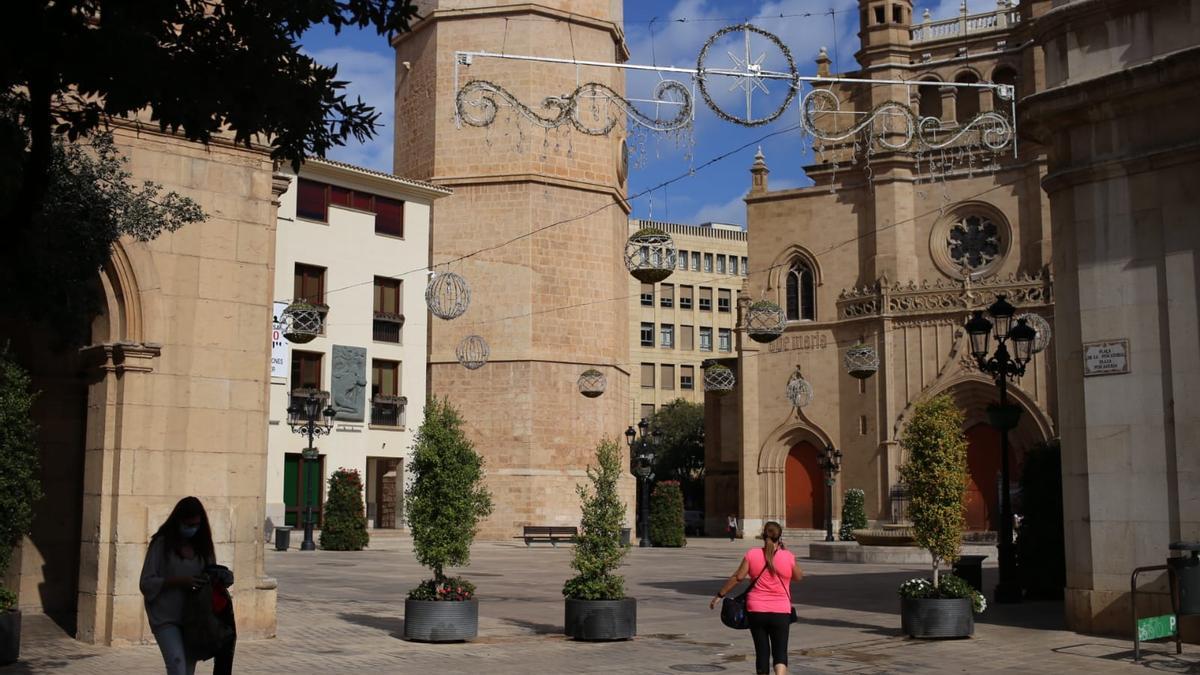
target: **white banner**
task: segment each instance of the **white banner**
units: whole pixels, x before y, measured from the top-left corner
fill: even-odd
[[[272,327],[271,378],[286,378],[288,374],[288,367],[289,345],[282,335],[283,325],[277,321],[282,318],[284,309],[289,305],[285,302],[274,302],[274,316],[276,320]]]

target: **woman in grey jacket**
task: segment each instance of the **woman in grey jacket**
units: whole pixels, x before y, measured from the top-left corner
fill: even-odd
[[[144,597],[149,624],[163,656],[167,675],[193,675],[196,661],[185,653],[182,629],[185,605],[189,593],[209,583],[213,569],[205,569],[216,564],[213,540],[207,515],[202,504],[197,498],[189,496],[179,501],[167,519],[151,538],[140,578],[140,589]],[[220,582],[228,586],[233,584],[232,573],[221,567]]]

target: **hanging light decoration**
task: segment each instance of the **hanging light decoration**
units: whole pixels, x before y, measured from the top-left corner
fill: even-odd
[[[789,379],[786,386],[786,394],[789,401],[795,408],[803,408],[807,406],[812,402],[813,396],[813,390],[811,384],[803,378],[798,366],[796,370]]]
[[[593,368],[590,368],[582,372],[577,381],[578,391],[586,397],[593,398],[599,397],[605,392],[607,383],[605,375],[600,371]]]
[[[283,310],[279,323],[283,324],[282,336],[290,342],[297,344],[304,344],[310,342],[321,334],[323,329],[324,310],[306,302],[293,302]]]
[[[786,315],[780,306],[772,301],[763,299],[757,301],[750,305],[746,315],[746,329],[749,337],[759,343],[770,343],[777,339],[783,334],[786,324]]]
[[[656,227],[644,227],[629,237],[626,244],[624,257],[627,270],[637,279],[644,283],[655,283],[665,280],[671,275],[676,265],[677,251],[673,240],[668,233]]]
[[[426,289],[425,297],[427,305],[434,315],[445,320],[452,320],[464,314],[470,303],[470,290],[465,278],[451,271],[433,275]]]
[[[725,366],[717,363],[713,363],[705,367],[704,381],[705,391],[714,393],[720,395],[732,391],[736,383],[736,379],[732,370]]]
[[[490,352],[487,342],[479,335],[469,335],[462,340],[456,349],[456,356],[459,363],[469,370],[474,370],[486,365]]]
[[[1016,320],[1025,319],[1027,325],[1036,331],[1036,337],[1033,343],[1032,352],[1034,354],[1042,352],[1049,345],[1052,335],[1052,331],[1048,322],[1045,318],[1038,314],[1030,312],[1016,316]]]
[[[879,365],[879,358],[876,350],[872,347],[863,343],[859,343],[849,348],[844,358],[844,366],[851,376],[860,379],[865,379],[870,377],[878,371]]]

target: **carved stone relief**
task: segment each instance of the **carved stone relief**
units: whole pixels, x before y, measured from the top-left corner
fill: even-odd
[[[363,422],[365,413],[366,363],[366,348],[333,345],[332,388],[333,406],[337,413],[336,419],[340,421]]]

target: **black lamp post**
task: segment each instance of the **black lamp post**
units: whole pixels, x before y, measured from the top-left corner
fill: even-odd
[[[1009,380],[1021,377],[1032,357],[1032,349],[1037,332],[1020,318],[1015,326],[1011,323],[1016,310],[1001,293],[987,311],[993,321],[984,317],[982,311],[976,310],[965,326],[971,343],[971,351],[981,371],[993,376],[999,391],[999,406],[992,409],[991,422],[999,430],[1001,443],[1001,480],[999,542],[999,581],[994,592],[994,600],[998,603],[1013,603],[1021,601],[1021,591],[1017,576],[1015,552],[1012,529],[1013,519],[1010,492],[1009,448],[1008,431],[1016,426],[1019,416],[1019,409],[1010,409],[1007,400],[1007,384]],[[994,328],[997,345],[994,354],[988,357],[989,341]],[[1011,341],[1013,350],[1010,355],[1007,343]]]
[[[326,406],[322,411],[320,398],[316,392],[310,391],[302,402],[298,403],[294,401],[287,409],[289,425],[293,432],[306,435],[308,444],[302,452],[305,463],[304,479],[306,498],[304,526],[304,539],[299,550],[310,551],[316,548],[312,535],[314,524],[314,498],[316,490],[311,476],[315,473],[312,465],[319,455],[313,445],[314,437],[331,433],[336,412],[331,406]]]
[[[661,431],[657,429],[651,431],[649,422],[644,418],[637,423],[637,432],[632,425],[624,433],[631,452],[630,463],[631,471],[639,480],[640,495],[638,512],[638,526],[640,530],[640,547],[651,547],[648,531],[649,488],[657,447],[661,441]]]
[[[836,476],[840,471],[842,452],[831,445],[827,445],[819,455],[819,463],[825,474],[826,500],[825,518],[826,536],[825,541],[830,542],[835,541],[832,522],[833,500],[832,491]]]

